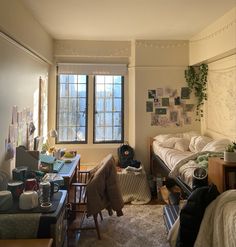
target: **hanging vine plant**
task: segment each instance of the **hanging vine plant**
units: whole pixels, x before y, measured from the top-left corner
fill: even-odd
[[[203,117],[203,110],[202,108],[204,104],[204,101],[207,100],[207,81],[208,69],[208,65],[206,64],[202,64],[199,66],[188,66],[188,69],[185,70],[185,78],[190,91],[190,92],[194,91],[194,95],[195,95],[197,99],[196,112],[196,120],[200,121],[201,117]]]

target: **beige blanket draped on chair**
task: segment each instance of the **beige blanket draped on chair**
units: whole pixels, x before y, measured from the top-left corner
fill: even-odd
[[[111,215],[111,210],[116,211],[118,217],[119,216],[123,215],[122,209],[124,205],[121,192],[120,190],[119,183],[117,176],[115,161],[113,156],[110,154],[103,159],[97,167],[95,167],[93,171],[91,171],[92,175],[90,180],[87,185],[87,216],[94,215],[98,213],[106,207]]]

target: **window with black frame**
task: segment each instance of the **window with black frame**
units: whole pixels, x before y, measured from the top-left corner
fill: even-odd
[[[95,75],[94,80],[94,135],[93,137],[94,143],[119,143],[123,142],[124,136],[124,89],[123,91],[124,83],[124,77],[119,75]]]
[[[88,116],[87,112],[88,98],[88,75],[68,74],[58,74],[57,95],[57,116],[56,127],[58,134],[57,139],[57,143],[87,143],[87,120]]]

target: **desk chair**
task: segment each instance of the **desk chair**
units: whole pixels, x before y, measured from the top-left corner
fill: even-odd
[[[93,169],[89,171],[80,171],[78,174],[78,183],[73,183],[72,186],[74,189],[74,195],[68,211],[71,216],[72,220],[76,218],[76,213],[82,213],[82,218],[78,230],[89,229],[96,229],[98,237],[98,239],[101,239],[97,218],[99,214],[102,221],[102,216],[101,211],[106,208],[111,216],[114,209],[119,217],[123,215],[122,209],[124,205],[118,182],[114,157],[110,153]],[[84,228],[82,226],[85,216],[93,216],[95,227]]]
[[[102,214],[101,211],[97,214],[93,214],[94,223],[94,227],[83,227],[83,225],[87,212],[87,185],[90,179],[92,174],[90,169],[90,171],[78,171],[77,183],[72,183],[73,197],[71,201],[68,205],[69,205],[68,210],[69,226],[69,230],[71,230],[70,227],[71,223],[78,217],[76,216],[80,216],[79,221],[79,226],[72,230],[87,230],[96,229],[97,234],[99,241],[101,238],[97,217],[99,213],[101,220],[103,220]]]

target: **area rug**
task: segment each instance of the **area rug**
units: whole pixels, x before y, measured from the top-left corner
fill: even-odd
[[[100,240],[97,239],[97,235],[95,230],[91,230],[81,231],[79,239],[76,246],[81,247],[119,247],[123,246],[128,247],[169,247],[167,240],[167,234],[164,222],[163,215],[163,205],[125,205],[123,211],[124,215],[118,218],[115,213],[110,217],[104,209],[103,214],[103,221],[100,222],[100,217],[99,220],[100,230],[102,239]],[[84,224],[89,225],[94,225],[92,217],[86,220]]]

